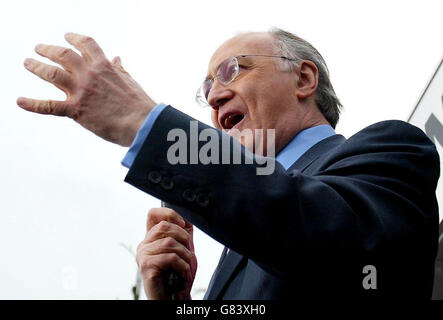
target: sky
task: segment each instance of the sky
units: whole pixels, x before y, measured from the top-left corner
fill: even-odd
[[[216,48],[230,37],[245,31],[264,31],[274,26],[286,29],[310,41],[322,54],[328,64],[334,89],[345,107],[336,131],[348,137],[374,122],[390,119],[407,120],[443,56],[443,1],[279,1],[154,1],[32,1],[16,0],[2,3],[0,14],[1,61],[0,96],[2,115],[0,119],[0,253],[0,299],[132,299],[131,287],[135,284],[137,267],[132,253],[144,236],[146,217],[149,208],[161,205],[158,200],[123,182],[127,170],[120,163],[126,152],[125,148],[105,142],[69,119],[31,114],[16,106],[16,97],[23,96],[44,99],[65,99],[62,92],[25,70],[22,63],[28,56],[49,63],[34,53],[34,46],[39,43],[68,46],[63,37],[66,32],[74,32],[94,37],[109,59],[120,55],[124,67],[155,101],[166,103],[210,125],[209,110],[198,107],[194,100],[196,90],[205,76],[209,59]],[[195,299],[202,298],[223,246],[198,231],[195,240],[199,268],[192,293]]]

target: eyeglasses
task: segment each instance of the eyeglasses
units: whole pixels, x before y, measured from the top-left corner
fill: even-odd
[[[224,85],[228,85],[235,80],[239,73],[240,68],[239,65],[238,58],[242,58],[250,56],[267,57],[271,57],[285,59],[291,61],[298,61],[294,59],[283,56],[273,55],[258,55],[252,54],[248,55],[238,55],[227,59],[222,62],[219,66],[216,73],[215,77],[204,80],[202,85],[197,91],[195,98],[198,104],[202,107],[209,107],[208,97],[213,85],[215,78],[217,78],[220,83]]]

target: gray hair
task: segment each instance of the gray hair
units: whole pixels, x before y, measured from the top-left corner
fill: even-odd
[[[336,95],[329,78],[329,71],[323,58],[317,50],[307,41],[293,34],[278,28],[271,28],[268,32],[273,36],[276,41],[277,49],[285,56],[298,61],[303,60],[309,60],[313,62],[318,69],[318,86],[316,94],[316,102],[320,110],[328,122],[329,122],[334,129],[338,121],[342,105]],[[293,62],[285,59],[286,68],[291,70],[295,67]]]

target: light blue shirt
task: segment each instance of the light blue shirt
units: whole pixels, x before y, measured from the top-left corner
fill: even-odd
[[[130,168],[134,161],[144,142],[148,136],[156,120],[161,113],[167,105],[163,103],[159,103],[149,114],[146,119],[144,123],[137,133],[135,138],[127,153],[121,162],[124,167]]]
[[[325,124],[309,128],[301,131],[278,153],[276,159],[286,170],[308,150],[314,145],[322,140],[335,134],[334,129],[329,125]],[[163,103],[160,103],[152,110],[139,130],[133,142],[121,163],[125,167],[130,168],[134,161],[143,144],[150,132],[156,120],[167,105]]]
[[[280,151],[277,155],[276,159],[286,170],[293,164],[307,151],[313,146],[320,141],[329,137],[336,134],[334,130],[331,126],[327,124],[323,124],[305,129],[301,131]]]

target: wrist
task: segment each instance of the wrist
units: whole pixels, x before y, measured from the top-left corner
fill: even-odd
[[[138,132],[143,125],[146,119],[149,115],[152,110],[156,105],[156,103],[150,99],[151,100],[144,104],[143,108],[138,108],[137,112],[135,112],[129,116],[126,120],[126,124],[125,125],[126,129],[121,141],[121,145],[128,147],[132,144]]]

